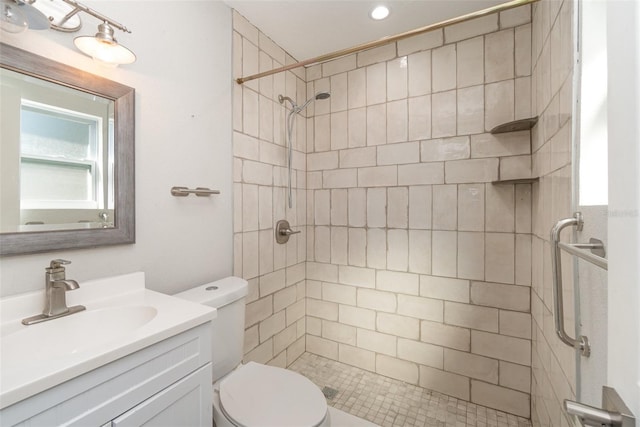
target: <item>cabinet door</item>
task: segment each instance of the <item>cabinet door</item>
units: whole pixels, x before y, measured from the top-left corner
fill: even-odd
[[[211,364],[209,363],[186,377],[182,379],[133,408],[112,421],[111,426],[116,427],[142,426],[157,427],[163,426],[167,427],[184,426],[195,427],[212,426],[212,377]]]

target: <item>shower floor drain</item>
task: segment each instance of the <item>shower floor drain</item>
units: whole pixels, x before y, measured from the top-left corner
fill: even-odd
[[[327,386],[325,386],[324,388],[323,386],[322,392],[327,399],[330,400],[334,398],[338,393],[338,390]]]

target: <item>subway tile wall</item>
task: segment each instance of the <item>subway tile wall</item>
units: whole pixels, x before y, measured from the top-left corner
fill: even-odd
[[[238,85],[234,82],[233,121],[234,220],[234,274],[248,280],[249,284],[246,311],[244,360],[260,362],[282,367],[288,366],[305,351],[306,233],[294,235],[285,246],[275,242],[275,222],[286,218],[294,229],[306,227],[306,119],[300,115],[296,117],[292,162],[293,208],[287,206],[286,121],[287,110],[278,101],[278,94],[288,96],[300,104],[306,99],[305,69],[298,69]],[[234,78],[267,70],[294,62],[293,58],[239,14],[233,11],[233,72]]]
[[[573,17],[575,4],[573,0],[543,0],[533,5],[532,48],[532,101],[531,108],[541,119],[532,132],[533,155],[532,160],[533,175],[540,177],[540,181],[532,186],[532,243],[531,247],[532,275],[531,311],[532,317],[532,425],[537,426],[564,426],[573,425],[565,417],[562,407],[563,399],[576,399],[576,377],[575,350],[560,342],[554,331],[552,283],[549,233],[553,224],[560,219],[572,216],[572,170],[571,159],[572,141]],[[575,331],[573,283],[572,276],[573,266],[569,256],[563,255],[565,326],[567,331]]]
[[[330,102],[318,102],[307,120],[306,237],[306,351],[493,408],[526,417],[530,416],[531,353],[532,213],[532,184],[491,184],[498,179],[527,178],[532,176],[531,132],[527,131],[492,136],[489,131],[498,124],[532,116],[531,86],[532,40],[531,7],[525,6],[307,68],[306,94],[331,90]]]

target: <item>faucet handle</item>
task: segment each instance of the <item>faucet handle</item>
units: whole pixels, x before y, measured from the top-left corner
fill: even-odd
[[[55,259],[51,261],[49,269],[55,269],[60,268],[64,265],[67,265],[71,263],[72,262],[67,260],[61,259]]]

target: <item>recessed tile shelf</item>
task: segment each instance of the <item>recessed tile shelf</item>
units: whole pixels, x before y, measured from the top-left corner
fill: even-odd
[[[528,184],[540,181],[538,177],[534,178],[524,178],[518,179],[500,180],[492,181],[492,184],[497,184],[495,185],[504,184]]]
[[[537,115],[536,117],[511,121],[494,127],[490,132],[492,134],[496,134],[528,130],[532,129],[538,121]]]

